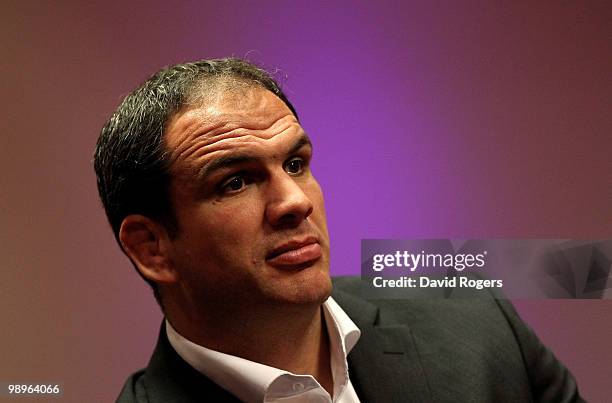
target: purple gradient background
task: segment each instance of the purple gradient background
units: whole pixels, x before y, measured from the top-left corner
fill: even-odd
[[[279,68],[287,91],[316,147],[314,170],[324,189],[333,246],[332,273],[359,275],[360,238],[610,238],[612,234],[612,7],[609,2],[427,2],[374,4],[351,2],[341,4],[278,2],[77,2],[49,3],[5,1],[0,21],[2,113],[0,143],[0,315],[0,381],[63,381],[65,389],[64,401],[112,402],[128,373],[145,365],[154,345],[161,316],[149,291],[117,248],[98,201],[90,158],[100,128],[122,97],[149,74],[167,64],[201,58],[245,55],[269,68]],[[575,374],[584,396],[594,402],[610,400],[612,364],[612,301],[556,301],[516,301],[518,311]]]

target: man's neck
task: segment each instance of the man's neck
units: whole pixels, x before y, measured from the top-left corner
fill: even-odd
[[[333,381],[331,372],[329,339],[321,305],[313,305],[284,308],[253,310],[245,317],[240,317],[227,312],[223,315],[189,320],[178,311],[178,315],[172,315],[168,311],[168,318],[176,331],[186,338],[197,344],[210,349],[239,357],[297,374],[311,374],[333,397]]]

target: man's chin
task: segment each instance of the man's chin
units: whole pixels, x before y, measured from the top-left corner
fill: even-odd
[[[269,296],[277,303],[283,303],[301,305],[323,304],[331,294],[332,288],[331,278],[328,271],[318,267],[315,266],[306,268],[294,273],[292,276],[284,276],[273,284],[269,284],[273,289],[268,288]]]

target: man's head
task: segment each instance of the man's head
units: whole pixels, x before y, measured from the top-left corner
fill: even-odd
[[[95,166],[100,194],[115,236],[140,273],[164,297],[163,308],[196,310],[206,307],[252,304],[321,302],[329,293],[329,246],[322,194],[309,169],[312,148],[308,138],[300,126],[294,109],[273,79],[267,73],[244,61],[235,59],[221,59],[174,66],[157,73],[126,98],[102,130],[95,154]]]

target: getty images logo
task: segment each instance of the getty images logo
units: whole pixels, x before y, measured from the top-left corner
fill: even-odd
[[[442,268],[447,269],[452,268],[457,271],[462,271],[467,268],[481,268],[485,265],[486,249],[481,253],[476,254],[466,253],[456,254],[426,253],[422,251],[419,253],[412,253],[408,251],[397,251],[393,254],[375,254],[373,257],[372,269],[377,272],[382,271],[387,268],[404,268],[408,269],[412,272],[420,268]]]

